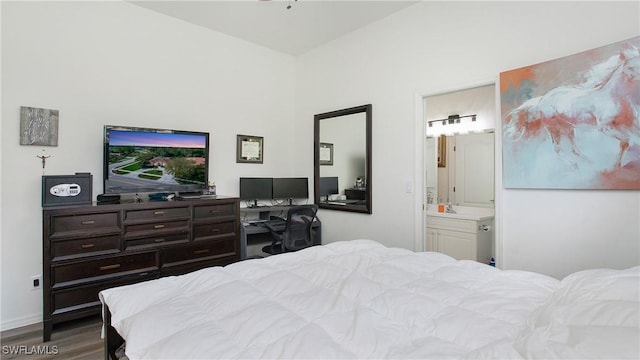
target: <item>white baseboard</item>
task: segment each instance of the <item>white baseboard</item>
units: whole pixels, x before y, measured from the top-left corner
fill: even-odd
[[[4,331],[13,329],[42,322],[42,315],[30,315],[32,316],[27,316],[20,318],[10,320],[6,321],[3,320],[0,324],[0,331]]]

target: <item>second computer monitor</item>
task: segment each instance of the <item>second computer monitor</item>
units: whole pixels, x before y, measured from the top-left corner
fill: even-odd
[[[338,183],[338,177],[321,177],[319,186],[320,190],[320,195],[322,196],[326,196],[334,194],[338,194],[339,190],[337,189],[339,188]]]
[[[273,199],[308,199],[308,178],[273,178]]]

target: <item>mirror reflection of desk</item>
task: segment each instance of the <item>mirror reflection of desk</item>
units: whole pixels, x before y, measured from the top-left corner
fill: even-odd
[[[273,241],[273,237],[270,231],[262,222],[269,220],[270,216],[275,216],[286,217],[289,206],[260,206],[249,208],[240,208],[241,225],[240,230],[240,252],[241,260],[247,259],[250,255],[248,252],[248,246],[256,244],[256,248],[260,248],[260,256],[268,255],[261,252],[262,246],[269,244]],[[321,221],[318,219],[311,225],[315,232],[315,241],[314,245],[321,245]]]
[[[347,200],[365,200],[366,194],[366,188],[357,188],[353,187],[355,188],[349,188],[345,189],[345,193]]]

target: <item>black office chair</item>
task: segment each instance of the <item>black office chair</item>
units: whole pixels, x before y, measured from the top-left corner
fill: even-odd
[[[273,237],[272,243],[262,248],[263,252],[274,255],[286,252],[296,251],[314,245],[315,235],[312,225],[314,221],[317,221],[317,214],[318,206],[315,204],[306,205],[292,206],[288,209],[286,223],[284,230],[275,228],[267,222],[265,225],[270,231]]]

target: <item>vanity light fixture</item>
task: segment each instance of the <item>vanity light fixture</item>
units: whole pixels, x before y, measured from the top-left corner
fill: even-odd
[[[429,127],[433,127],[433,123],[438,122],[442,122],[442,125],[453,124],[460,123],[461,118],[471,118],[471,121],[475,122],[477,114],[465,115],[451,114],[453,115],[449,115],[446,119],[442,119],[432,120],[428,121],[428,125]]]

